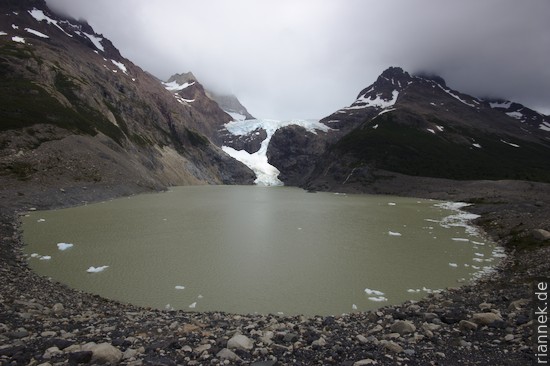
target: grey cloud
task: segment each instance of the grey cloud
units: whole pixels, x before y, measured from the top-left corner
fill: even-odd
[[[172,73],[191,71],[206,85],[217,90],[235,93],[255,116],[269,118],[320,118],[353,101],[359,91],[373,81],[388,66],[400,66],[411,72],[423,70],[441,75],[450,87],[477,96],[491,96],[511,99],[550,114],[550,70],[546,65],[550,55],[550,26],[546,16],[550,13],[550,2],[543,0],[520,2],[516,0],[468,0],[457,2],[434,0],[405,1],[317,0],[294,1],[214,0],[193,1],[171,0],[148,1],[142,0],[95,1],[79,0],[47,0],[49,5],[74,17],[87,19],[96,30],[112,40],[125,56],[160,78],[167,79]]]

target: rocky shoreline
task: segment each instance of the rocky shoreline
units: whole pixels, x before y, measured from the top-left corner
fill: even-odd
[[[30,186],[2,192],[0,213],[0,364],[6,365],[116,364],[133,365],[315,365],[527,365],[534,359],[531,340],[533,329],[531,318],[532,281],[536,277],[550,277],[548,240],[533,234],[536,229],[549,230],[550,185],[521,182],[485,183],[458,186],[454,198],[475,203],[468,210],[483,215],[476,222],[495,240],[506,246],[508,256],[491,276],[482,278],[475,283],[429,296],[420,301],[385,307],[375,311],[338,316],[318,317],[263,315],[239,315],[216,312],[199,313],[180,311],[165,311],[123,304],[71,289],[34,273],[27,267],[27,260],[21,253],[22,244],[17,215],[32,208],[42,209],[68,206],[146,191],[138,186],[99,186],[44,190]],[[434,187],[426,187],[424,192],[400,192],[403,194],[449,199]],[[479,190],[480,185],[491,188],[491,194]]]

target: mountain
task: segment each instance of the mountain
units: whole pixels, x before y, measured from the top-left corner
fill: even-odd
[[[250,120],[255,119],[241,103],[235,95],[229,94],[221,94],[211,91],[207,91],[207,95],[213,100],[227,113],[231,115],[234,120]]]
[[[219,183],[250,183],[254,177],[250,170],[230,157],[211,142],[215,129],[232,119],[213,102],[207,100],[185,101],[187,94],[178,99],[158,80],[122,56],[116,47],[104,36],[95,32],[89,24],[60,16],[50,11],[43,0],[10,1],[0,2],[0,177],[3,189],[15,189],[25,182],[35,182],[45,187],[97,184],[132,184],[149,188],[180,184]]]
[[[519,104],[506,101],[482,100],[451,89],[440,76],[412,75],[400,68],[390,67],[381,74],[373,84],[362,90],[351,105],[341,109],[320,121],[333,129],[325,134],[308,134],[302,129],[295,126],[277,131],[272,138],[268,151],[269,162],[281,171],[280,179],[286,184],[297,185],[313,189],[336,189],[345,185],[367,186],[377,179],[377,172],[388,171],[409,176],[441,178],[460,180],[492,180],[511,179],[550,182],[550,118]]]

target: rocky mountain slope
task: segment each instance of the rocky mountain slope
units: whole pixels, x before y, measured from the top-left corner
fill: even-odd
[[[495,180],[508,179],[550,182],[550,118],[513,102],[483,100],[452,90],[441,77],[433,76],[413,76],[399,68],[391,67],[382,73],[374,83],[360,92],[357,98],[350,106],[339,110],[320,121],[333,129],[325,134],[308,134],[298,127],[281,129],[273,136],[268,152],[269,162],[282,172],[281,178],[285,183],[316,189],[339,189],[346,185],[365,187],[380,179],[375,172],[386,171],[414,177],[428,177],[461,180]]]
[[[208,104],[193,104],[178,100],[156,79],[122,56],[108,39],[96,33],[87,23],[61,17],[50,11],[43,0],[3,1],[0,5],[0,175],[3,189],[18,189],[26,182],[36,182],[45,187],[96,184],[134,184],[150,188],[176,184],[225,183],[250,183],[254,177],[251,171],[228,156],[211,142],[208,133],[218,121],[218,117],[230,119],[215,103],[212,110]]]

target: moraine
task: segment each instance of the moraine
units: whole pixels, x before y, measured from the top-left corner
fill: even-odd
[[[114,299],[152,307],[240,313],[268,313],[337,315],[420,298],[435,290],[458,285],[490,270],[502,255],[500,250],[466,223],[472,217],[459,210],[459,204],[386,196],[350,195],[327,193],[308,193],[300,189],[285,187],[228,186],[192,186],[175,188],[166,193],[142,195],[74,208],[30,213],[24,218],[23,229],[30,266],[39,273],[74,287]]]

